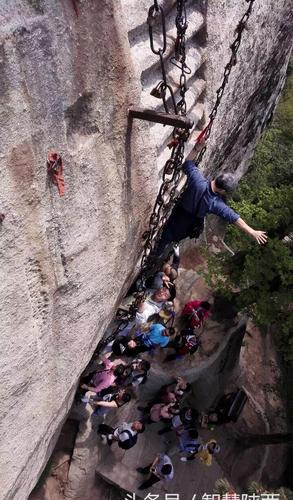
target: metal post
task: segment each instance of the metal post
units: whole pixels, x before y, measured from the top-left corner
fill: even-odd
[[[193,127],[193,121],[185,116],[173,114],[169,114],[155,111],[156,110],[131,107],[133,108],[129,108],[129,116],[132,118],[136,118],[165,125],[169,125],[175,128],[179,128],[190,129]]]

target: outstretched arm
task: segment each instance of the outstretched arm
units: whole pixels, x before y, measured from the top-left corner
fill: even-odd
[[[239,218],[238,218],[234,224],[238,227],[244,232],[254,239],[255,239],[258,244],[265,244],[267,241],[267,236],[266,232],[257,230],[255,230],[248,225],[243,219]]]
[[[108,402],[106,401],[99,401],[97,402],[92,402],[93,406],[109,408],[117,408],[117,405],[115,401]]]

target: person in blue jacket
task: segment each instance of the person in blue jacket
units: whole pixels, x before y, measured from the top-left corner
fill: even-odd
[[[233,175],[229,173],[225,173],[221,174],[214,179],[210,181],[203,176],[193,161],[185,161],[182,168],[187,177],[187,187],[178,203],[174,208],[170,217],[164,227],[161,238],[157,247],[157,253],[160,254],[164,251],[165,247],[172,242],[178,242],[187,237],[198,237],[203,227],[204,219],[207,214],[211,213],[219,216],[229,223],[234,224],[247,234],[256,240],[258,244],[264,244],[267,240],[266,232],[253,229],[232,209],[225,203],[222,197],[236,188],[237,183]]]

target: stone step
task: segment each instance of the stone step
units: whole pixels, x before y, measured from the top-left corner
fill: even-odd
[[[186,75],[187,82],[193,77],[204,62],[204,58],[201,51],[190,43],[186,45],[186,63],[191,70],[190,74]],[[162,79],[161,74],[161,68],[158,60],[157,64],[151,68],[146,68],[144,72],[143,70],[141,76],[141,81],[143,88],[148,87],[152,88]],[[169,59],[167,59],[165,64],[167,76],[167,81],[173,86],[178,86],[181,72],[179,68],[172,64],[169,57]]]
[[[187,108],[188,112],[195,104],[205,89],[207,83],[202,79],[196,79],[188,85],[188,90],[186,94],[186,98]],[[145,88],[141,94],[141,99],[140,104],[142,107],[149,108],[153,109],[157,111],[163,111],[164,109],[162,104],[162,100],[154,97],[150,95],[151,88]],[[174,89],[175,91],[175,102],[179,101],[180,97],[178,89]],[[167,99],[167,104],[171,104],[171,98]]]
[[[129,35],[129,41],[131,49],[132,57],[138,73],[145,72],[148,68],[149,72],[159,65],[159,57],[152,53],[150,46],[147,24],[144,28],[144,32],[139,34],[135,33],[134,36]],[[188,27],[186,33],[186,43],[196,33],[200,30],[204,23],[204,18],[201,13],[194,11],[194,6],[190,6],[187,10],[188,20]],[[166,17],[167,47],[163,58],[168,59],[174,52],[174,45],[176,37],[176,29],[173,15],[169,15]],[[136,57],[139,52],[140,58]],[[160,36],[159,41],[160,44]],[[155,45],[157,47],[156,42]]]
[[[121,0],[121,4],[124,12],[128,30],[128,34],[136,30],[141,26],[146,25],[146,21],[149,9],[152,4],[152,0],[139,0],[139,2],[135,2],[134,0]],[[165,13],[168,13],[176,3],[176,0],[160,0],[160,5],[164,10]]]

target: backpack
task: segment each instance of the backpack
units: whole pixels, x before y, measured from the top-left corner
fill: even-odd
[[[129,438],[127,440],[123,441],[118,440],[118,446],[123,449],[126,450],[130,449],[131,448],[136,444],[137,440],[137,434],[133,435],[129,430],[124,430],[123,432],[128,434]]]
[[[192,327],[198,329],[202,326],[204,319],[204,313],[203,308],[199,306],[190,313],[190,316]]]
[[[189,353],[192,354],[196,352],[201,344],[199,339],[198,337],[194,335],[189,335],[191,336],[185,337],[184,342],[185,345],[188,350]]]

